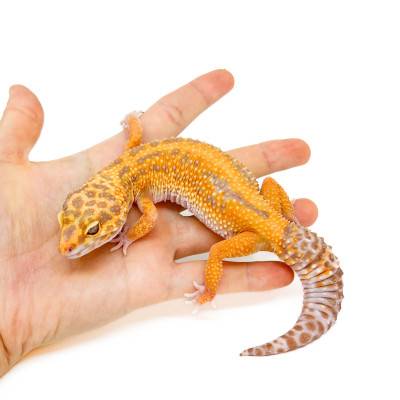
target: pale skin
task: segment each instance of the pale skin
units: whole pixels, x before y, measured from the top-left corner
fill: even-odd
[[[206,251],[220,239],[194,218],[181,216],[177,207],[171,204],[157,205],[158,213],[157,224],[150,234],[134,243],[129,249],[127,258],[119,252],[110,253],[109,244],[77,260],[69,260],[58,253],[59,232],[57,214],[67,194],[81,185],[98,170],[110,162],[122,152],[127,139],[122,132],[87,150],[59,160],[41,163],[28,161],[29,152],[38,138],[43,124],[43,110],[36,96],[25,87],[17,85],[10,88],[10,97],[0,123],[0,311],[0,377],[33,349],[104,324],[140,307],[181,297],[183,293],[191,291],[193,280],[202,281],[205,261],[176,263],[175,259]],[[162,98],[146,111],[142,117],[144,132],[144,142],[178,135],[193,119],[233,88],[233,76],[225,70],[217,70],[204,75]],[[293,167],[307,162],[309,155],[308,145],[299,139],[269,141],[230,151],[234,156],[242,161],[258,176]],[[288,285],[293,279],[292,270],[283,263],[273,262],[231,263],[227,262],[219,293],[267,290]],[[301,199],[295,202],[296,217],[305,226],[311,225],[317,217],[317,208],[311,200]],[[136,220],[139,215],[135,210],[131,217]]]

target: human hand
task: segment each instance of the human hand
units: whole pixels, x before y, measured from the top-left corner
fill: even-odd
[[[158,204],[159,215],[156,227],[150,234],[130,247],[127,258],[120,252],[110,254],[108,244],[78,260],[69,260],[58,253],[59,231],[57,215],[67,194],[81,185],[98,170],[110,162],[122,152],[126,138],[121,133],[87,150],[69,157],[49,162],[30,162],[27,155],[39,136],[43,122],[43,111],[37,98],[27,89],[21,86],[15,86],[10,89],[10,97],[0,124],[0,261],[0,377],[31,350],[59,339],[105,324],[139,307],[180,297],[192,288],[192,280],[202,280],[204,261],[176,263],[176,259],[208,250],[219,238],[193,217],[180,216],[177,206],[170,204]],[[233,85],[233,78],[227,71],[217,70],[200,77],[161,99],[142,115],[145,142],[177,135],[198,115],[230,90]],[[266,142],[231,151],[232,155],[244,162],[257,176],[263,175],[305,163],[309,156],[308,146],[301,140],[290,139]],[[292,270],[281,262],[227,263],[220,292],[267,290],[289,284],[293,278]],[[314,222],[317,215],[316,207],[310,200],[302,199],[295,202],[296,215],[299,221],[306,226]],[[130,218],[138,218],[134,210]]]

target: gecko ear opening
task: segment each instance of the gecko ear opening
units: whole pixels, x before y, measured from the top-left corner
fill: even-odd
[[[63,224],[63,213],[61,210],[57,215],[57,217],[60,228],[62,228]]]

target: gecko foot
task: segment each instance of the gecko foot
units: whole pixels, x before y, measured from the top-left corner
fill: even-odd
[[[193,285],[196,290],[193,292],[184,294],[184,298],[186,299],[186,303],[190,304],[197,304],[192,313],[195,314],[197,313],[199,308],[198,304],[203,304],[209,301],[211,305],[215,310],[216,306],[214,299],[213,301],[214,296],[206,290],[205,286],[200,284],[195,281],[193,281]]]
[[[127,251],[128,247],[134,242],[132,240],[128,239],[127,234],[127,233],[129,229],[128,225],[125,225],[121,232],[113,239],[109,242],[116,243],[117,243],[115,246],[110,249],[110,252],[113,252],[121,248],[124,255],[125,256],[127,255]]]
[[[128,135],[130,131],[129,124],[129,119],[134,118],[134,119],[138,119],[145,113],[142,111],[132,111],[132,112],[126,115],[124,119],[120,122],[123,129]]]

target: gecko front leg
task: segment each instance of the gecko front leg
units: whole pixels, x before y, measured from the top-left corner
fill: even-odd
[[[137,202],[138,207],[142,214],[138,221],[131,227],[124,227],[117,239],[118,241],[117,245],[112,248],[111,251],[114,251],[122,247],[123,254],[126,256],[128,247],[135,241],[139,239],[147,234],[154,228],[157,218],[158,213],[156,208],[150,195],[145,192],[138,197]]]

